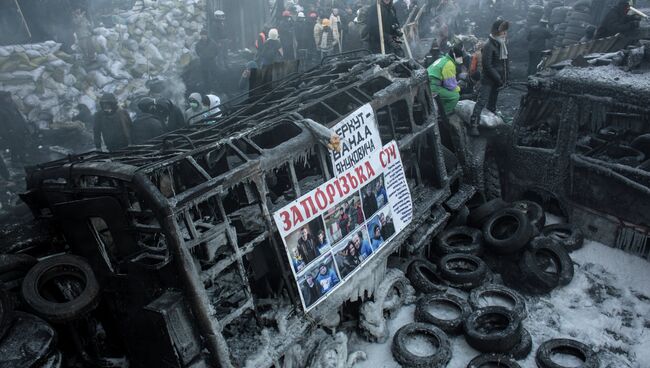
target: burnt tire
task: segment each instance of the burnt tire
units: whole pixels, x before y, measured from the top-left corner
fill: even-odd
[[[438,276],[437,267],[432,263],[423,259],[416,259],[410,263],[407,269],[407,277],[415,289],[425,294],[432,293],[439,293],[447,290],[446,282]]]
[[[544,227],[546,222],[546,215],[541,205],[535,202],[526,200],[518,201],[512,203],[512,208],[523,212],[527,217],[529,221],[533,227],[535,234],[539,234]]]
[[[478,356],[471,360],[467,367],[468,368],[521,368],[521,366],[512,358],[506,355],[500,354],[483,354]]]
[[[452,215],[448,223],[448,226],[451,227],[463,226],[467,224],[468,218],[470,212],[467,206],[462,206],[459,210]]]
[[[481,228],[481,227],[490,216],[499,211],[508,207],[508,203],[500,198],[496,198],[488,201],[472,210],[469,215],[468,220],[469,224],[477,228]]]
[[[485,280],[487,272],[487,266],[482,259],[473,255],[465,254],[450,254],[443,257],[440,261],[440,273],[443,279],[453,284],[460,284],[467,285],[471,288],[477,287]]]
[[[492,155],[486,154],[484,164],[484,191],[485,197],[489,200],[499,198],[501,198],[501,189],[500,172],[498,164],[496,158]]]
[[[512,289],[502,285],[494,284],[487,284],[472,290],[469,296],[468,302],[473,309],[478,309],[490,306],[503,306],[513,311],[520,320],[524,320],[527,316],[525,300],[519,293]],[[489,298],[498,298],[506,300],[508,307],[490,302]]]
[[[487,220],[483,226],[483,233],[486,245],[495,253],[500,254],[511,254],[519,252],[533,236],[533,227],[525,214],[519,210],[508,208],[500,211],[494,214]]]
[[[36,258],[25,254],[0,254],[0,280],[8,290],[12,290],[20,286],[22,280],[26,274],[38,261]]]
[[[549,292],[558,286],[563,285],[567,285],[572,279],[574,274],[573,263],[567,251],[560,245],[548,238],[541,237],[533,239],[520,261],[520,269],[524,277],[524,281],[531,289],[531,291],[537,291],[543,293]],[[556,269],[551,271],[546,270],[553,264]]]
[[[446,230],[436,237],[434,241],[434,251],[439,255],[443,256],[449,254],[460,253],[465,254],[478,255],[481,253],[483,244],[483,237],[480,230],[465,226],[458,226]]]
[[[463,299],[457,296],[449,294],[436,294],[426,296],[422,298],[417,302],[414,314],[415,321],[434,325],[449,335],[458,335],[462,333],[464,321],[471,312],[470,305]],[[431,313],[431,309],[439,308],[442,307],[452,307],[457,313],[457,317],[453,318],[440,318]]]
[[[392,354],[396,361],[404,367],[415,368],[439,368],[446,367],[451,358],[451,348],[449,340],[446,334],[441,330],[435,326],[424,323],[410,323],[400,328],[394,335],[391,350]],[[434,354],[424,356],[415,353],[408,349],[409,341],[412,337],[419,335],[424,336],[437,348]]]
[[[556,224],[547,226],[542,229],[541,235],[553,239],[565,248],[569,253],[582,248],[584,242],[584,234],[580,228],[571,224]]]
[[[585,344],[575,340],[569,339],[552,339],[541,344],[537,351],[535,360],[539,368],[569,368],[555,362],[551,359],[554,354],[560,353],[572,355],[577,357],[583,361],[579,368],[598,368],[600,364],[599,358],[593,350]]]
[[[477,309],[469,315],[464,324],[464,331],[467,343],[472,347],[480,352],[495,353],[508,353],[519,343],[521,335],[521,322],[513,311],[503,307],[496,306]]]
[[[25,301],[36,313],[53,322],[66,322],[82,316],[94,309],[99,301],[99,285],[91,267],[82,257],[71,255],[60,255],[38,262],[26,275],[22,284],[22,296]],[[56,282],[59,286],[53,287]],[[65,285],[65,291],[61,285]]]
[[[522,327],[521,329],[519,342],[514,348],[513,346],[512,350],[507,354],[516,360],[522,360],[526,358],[530,354],[532,350],[532,337],[528,330]]]
[[[7,331],[11,326],[13,321],[14,313],[14,301],[12,297],[8,291],[4,289],[4,287],[0,285],[0,340],[3,338]]]

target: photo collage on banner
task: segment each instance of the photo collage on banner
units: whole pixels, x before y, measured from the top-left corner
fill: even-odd
[[[396,143],[391,142],[382,148],[378,141],[378,147],[365,153],[362,160],[355,160],[345,171],[274,213],[274,219],[284,243],[301,296],[305,311],[309,311],[344,283],[410,222],[411,213],[396,216],[395,209],[405,207],[397,203],[392,203],[390,198],[411,201]],[[374,114],[372,119],[367,119],[375,131]],[[357,129],[364,130],[366,126],[360,125]],[[391,193],[392,188],[402,192]],[[381,158],[382,154],[391,159]],[[406,208],[410,211],[410,204]]]

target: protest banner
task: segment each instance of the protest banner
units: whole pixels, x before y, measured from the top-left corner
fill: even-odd
[[[366,104],[348,115],[331,128],[341,139],[341,148],[340,152],[334,151],[330,151],[330,156],[333,166],[335,175],[339,175],[361,162],[372,154],[382,148],[382,144],[374,112],[370,104]]]

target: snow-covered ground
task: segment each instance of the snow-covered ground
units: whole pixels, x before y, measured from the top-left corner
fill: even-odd
[[[533,337],[533,351],[526,360],[520,362],[522,367],[535,367],[534,356],[538,346],[548,339],[563,337],[577,339],[591,346],[598,352],[601,359],[601,368],[650,368],[650,263],[640,258],[589,240],[583,248],[571,254],[575,267],[575,277],[568,286],[557,289],[545,297],[527,297],[528,317],[523,324]],[[361,350],[367,353],[368,359],[356,366],[362,368],[389,368],[401,366],[393,359],[390,349],[393,334],[403,325],[412,322],[415,306],[403,307],[396,318],[388,322],[392,337],[384,344],[370,343],[355,335],[350,340],[350,351]],[[453,355],[448,368],[465,368],[470,360],[480,353],[470,347],[462,336],[451,338]]]

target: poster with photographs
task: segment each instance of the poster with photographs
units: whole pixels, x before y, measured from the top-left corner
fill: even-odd
[[[299,291],[305,312],[311,310],[349,280],[372,258],[384,250],[391,253],[391,240],[410,223],[412,216],[412,203],[397,144],[392,141],[351,168],[290,203],[274,213],[274,220],[284,244]]]

